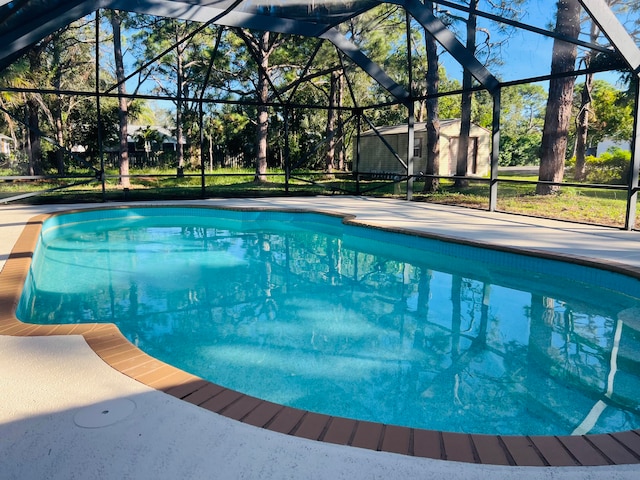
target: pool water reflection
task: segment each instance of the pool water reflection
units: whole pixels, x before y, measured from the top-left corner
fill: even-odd
[[[18,310],[20,320],[36,323],[115,322],[129,340],[157,358],[226,387],[281,404],[337,416],[436,430],[493,434],[558,435],[622,431],[640,427],[640,288],[636,279],[584,267],[342,224],[341,218],[306,213],[248,212],[185,208],[132,208],[59,215],[46,222]]]

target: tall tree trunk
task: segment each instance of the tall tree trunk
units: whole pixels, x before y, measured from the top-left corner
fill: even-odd
[[[113,31],[113,37],[114,53],[116,72],[116,80],[118,83],[118,95],[119,137],[119,184],[124,188],[130,188],[129,169],[128,142],[128,104],[126,96],[125,74],[122,49],[121,32],[122,14],[120,11],[114,10],[111,15],[111,23]]]
[[[182,56],[183,52],[181,45],[179,44],[180,36],[176,22],[176,63],[177,85],[177,97],[176,120],[176,137],[177,144],[178,176],[180,177],[184,175],[184,145],[182,140],[184,135],[183,116],[183,102],[182,97],[184,85],[184,73],[183,60]]]
[[[574,179],[577,181],[583,181],[586,177],[586,153],[588,134],[589,120],[589,116],[591,109],[591,93],[593,89],[593,74],[585,74],[585,82],[581,94],[581,105],[576,122],[576,137],[574,154],[576,158],[574,173]]]
[[[577,119],[577,126],[575,148],[574,154],[576,158],[574,174],[574,179],[578,181],[583,181],[586,177],[586,153],[588,137],[589,119],[591,108],[594,75],[590,73],[585,75],[585,80],[581,94],[581,105]],[[591,23],[590,39],[592,43],[596,43],[600,32],[596,22]],[[593,52],[587,52],[584,57],[585,67],[589,67],[593,58]]]
[[[559,183],[563,180],[565,160],[568,138],[568,132],[571,116],[573,93],[576,78],[571,76],[550,79],[549,92],[546,110],[542,141],[539,180]],[[580,31],[580,5],[578,0],[559,0],[556,27],[556,32],[577,39]],[[577,56],[577,46],[555,38],[554,40],[551,69],[551,75],[567,73],[575,70],[575,64]],[[556,193],[559,189],[558,185],[538,184],[535,193],[544,195]]]
[[[472,94],[470,90],[472,86],[472,76],[468,69],[464,69],[463,76],[463,92],[461,102],[461,127],[459,136],[456,166],[456,176],[466,176],[468,169],[469,139],[471,122],[472,98]],[[476,47],[476,36],[477,18],[474,11],[477,9],[478,0],[470,0],[470,11],[466,28],[467,34],[466,47],[469,52],[475,53]],[[465,179],[456,178],[454,187],[463,188],[468,186],[469,182]]]
[[[418,320],[421,326],[425,324],[429,319],[429,305],[432,295],[431,285],[433,277],[433,271],[425,268],[420,268],[419,271],[417,308]],[[420,329],[421,338],[424,332]],[[424,343],[420,346],[425,347]]]
[[[28,94],[27,103],[27,124],[29,128],[29,169],[30,175],[40,175],[43,173],[40,129],[39,106],[37,101],[32,94]],[[28,57],[31,71],[36,73],[41,67],[41,57],[42,48],[34,48],[29,53]]]
[[[338,168],[341,172],[345,170],[345,154],[344,131],[342,117],[342,111],[338,110],[338,118],[337,135],[338,139],[336,146],[338,153]],[[341,70],[338,81],[337,96],[337,103],[339,107],[343,107],[344,93],[344,75]]]
[[[65,166],[64,161],[64,126],[62,118],[62,114],[60,105],[60,99],[57,99],[56,102],[54,114],[55,131],[55,135],[57,146],[55,153],[56,168],[58,175],[64,175]]]
[[[325,166],[327,174],[332,174],[335,167],[336,135],[337,110],[336,108],[338,100],[337,96],[338,90],[338,82],[340,73],[336,71],[331,73],[330,85],[329,106],[327,113],[326,135],[327,147],[325,157]]]
[[[427,32],[425,32],[425,44],[427,59],[426,88],[427,96],[426,106],[427,110],[427,120],[426,124],[427,136],[426,152],[427,156],[425,171],[426,175],[439,175],[440,137],[439,104],[439,100],[436,95],[439,90],[439,60],[437,52],[437,41]],[[423,192],[436,192],[439,188],[439,178],[427,178],[424,185]],[[435,10],[433,2],[425,1],[424,6],[431,11]]]
[[[28,117],[29,137],[30,152],[29,159],[29,169],[30,175],[41,175],[43,174],[41,142],[39,120],[39,109],[37,101],[31,97],[27,101],[27,113]]]
[[[426,121],[426,101],[422,100],[420,101],[419,101],[416,109],[415,110],[415,115],[416,123],[421,123]]]
[[[14,152],[18,143],[18,139],[17,126],[15,121],[13,117],[5,112],[3,112],[3,120],[7,126],[9,135],[12,140],[12,148]],[[0,106],[6,110],[8,106],[6,101],[0,97]]]
[[[269,118],[268,109],[266,105],[269,99],[269,87],[267,78],[269,66],[269,57],[270,49],[269,44],[270,36],[269,32],[264,31],[259,40],[259,54],[260,66],[258,74],[258,81],[257,90],[259,103],[256,130],[256,171],[254,180],[257,182],[266,182],[267,161],[268,122]]]
[[[209,149],[208,153],[209,161],[209,170],[213,172],[214,166],[214,157],[213,150],[214,146],[213,141],[213,135],[210,134],[208,137]]]
[[[55,135],[57,146],[55,153],[56,168],[59,175],[64,175],[64,126],[62,115],[62,97],[57,94],[52,106],[52,114],[54,123]],[[62,83],[62,74],[61,69],[56,67],[62,63],[60,58],[61,52],[61,46],[58,41],[54,41],[53,46],[53,62],[55,66],[52,82],[55,90],[60,90]]]

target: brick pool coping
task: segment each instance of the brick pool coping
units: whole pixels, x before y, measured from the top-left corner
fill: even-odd
[[[279,405],[224,388],[178,369],[148,355],[128,341],[114,324],[39,325],[22,323],[16,318],[15,313],[43,222],[50,217],[67,211],[35,216],[27,222],[0,274],[0,335],[26,336],[81,335],[97,355],[114,369],[150,387],[229,418],[258,427],[301,438],[419,457],[484,464],[520,466],[590,466],[640,464],[640,430],[581,436],[512,436],[467,434],[409,428],[330,416]],[[618,264],[597,262],[579,257],[571,257],[539,251],[527,252],[514,248],[498,247],[497,249],[596,266],[640,278],[640,272],[636,269]],[[455,242],[487,247],[486,243],[447,238]],[[408,233],[442,239],[445,237],[425,234],[419,232],[394,229]],[[246,211],[283,209],[247,208]],[[349,222],[354,218],[339,215]]]

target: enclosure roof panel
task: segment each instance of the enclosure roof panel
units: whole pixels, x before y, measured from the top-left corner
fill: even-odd
[[[491,91],[500,83],[457,38],[447,25],[441,22],[420,0],[55,0],[0,0],[0,41],[3,47],[0,51],[0,71],[30,47],[53,32],[99,9],[116,9],[159,16],[259,30],[323,38],[340,43],[352,52],[352,59],[386,88],[397,98],[402,99],[404,95],[379,72],[379,68],[355,52],[349,38],[340,38],[337,27],[346,21],[382,3],[391,3],[405,8],[463,68],[471,72],[477,81]],[[640,73],[640,51],[628,33],[612,13],[606,0],[579,0],[585,10],[602,29],[611,42],[612,47],[633,71]],[[434,0],[442,8],[453,7],[465,12],[468,1]],[[556,35],[549,31],[550,36]]]
[[[24,51],[48,35],[82,17],[102,8],[126,10],[132,12],[202,22],[212,22],[230,26],[309,36],[320,36],[337,25],[383,2],[379,0],[182,0],[18,0],[12,1],[0,0],[0,41],[4,48],[0,52],[0,70],[4,69]]]

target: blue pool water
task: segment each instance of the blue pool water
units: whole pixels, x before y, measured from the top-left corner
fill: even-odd
[[[141,207],[80,212],[55,216],[45,222],[18,310],[20,320],[35,323],[114,322],[129,340],[155,357],[228,388],[285,405],[327,414],[402,426],[471,433],[549,435],[611,432],[640,428],[640,281],[619,274],[582,266],[343,224],[339,217],[305,213],[231,211],[200,208],[145,208]]]

